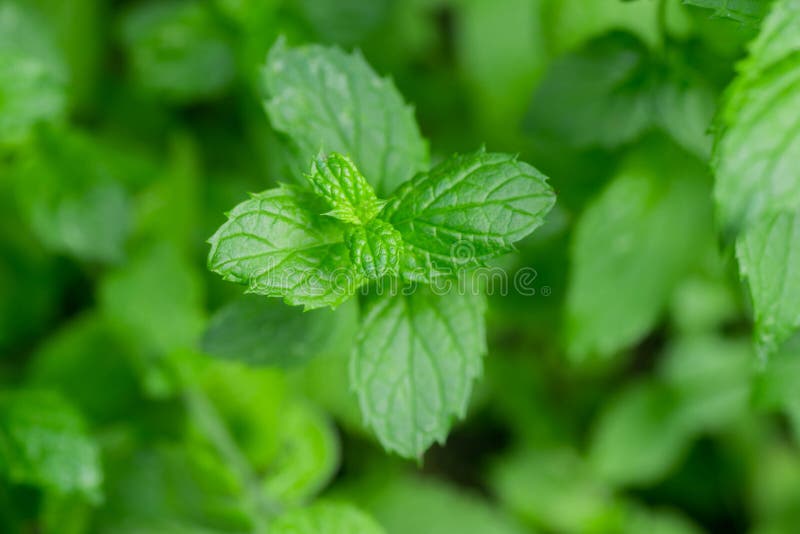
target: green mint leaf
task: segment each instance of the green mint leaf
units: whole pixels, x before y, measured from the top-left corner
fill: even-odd
[[[327,354],[330,345],[342,344],[338,339],[340,329],[350,331],[355,327],[356,317],[355,309],[350,306],[343,306],[334,313],[329,310],[319,310],[304,312],[298,308],[290,307],[277,300],[267,299],[257,295],[247,295],[223,307],[212,317],[202,340],[202,348],[205,353],[224,360],[233,360],[259,366],[293,367],[305,363],[319,354]]]
[[[654,326],[679,280],[699,259],[705,246],[710,246],[712,229],[706,174],[699,162],[666,143],[657,143],[631,156],[611,183],[587,208],[577,223],[571,249],[571,279],[566,302],[568,347],[571,354],[579,358],[592,354],[609,355],[638,341]]]
[[[283,298],[289,305],[303,305],[308,309],[328,306],[335,307],[351,297],[364,280],[350,259],[349,252],[343,241],[343,224],[332,218],[320,216],[324,209],[315,195],[292,186],[283,186],[254,195],[236,207],[228,214],[229,219],[210,239],[209,268],[227,280],[247,285],[249,292]]]
[[[351,504],[321,501],[306,508],[300,508],[292,510],[279,517],[271,526],[270,531],[281,534],[384,534],[384,529],[369,516]]]
[[[433,442],[443,442],[455,418],[464,417],[474,379],[482,373],[482,358],[486,351],[485,330],[483,315],[486,305],[484,296],[453,291],[443,295],[436,295],[424,286],[409,295],[390,295],[382,297],[366,313],[351,361],[351,385],[357,393],[365,423],[373,430],[384,447],[406,457],[420,457]]]
[[[66,107],[66,91],[68,76],[66,65],[43,19],[37,14],[16,2],[6,1],[0,3],[0,144],[16,144],[25,140],[36,122],[57,120],[63,115]]]
[[[406,105],[391,82],[376,75],[359,53],[347,54],[338,49],[315,46],[289,48],[280,40],[270,51],[262,79],[270,97],[266,104],[266,109],[274,128],[290,136],[300,155],[313,154],[321,151],[348,154],[380,196],[388,194],[418,171],[426,169],[428,164],[428,150],[415,121],[411,108]]]
[[[142,87],[170,100],[182,102],[211,97],[223,91],[233,79],[235,74],[235,56],[225,32],[206,3],[193,0],[150,1],[137,4],[122,19],[122,39],[129,57],[135,81]]]
[[[401,273],[413,279],[425,279],[462,268],[481,264],[488,259],[513,250],[513,243],[525,237],[541,225],[555,201],[555,194],[547,183],[547,178],[533,167],[508,154],[488,153],[482,150],[471,154],[454,156],[425,173],[419,174],[396,191],[381,215],[401,233],[405,246],[405,257]]]
[[[62,493],[79,493],[93,501],[100,500],[102,475],[98,446],[85,431],[85,423],[80,413],[57,394],[44,390],[6,390],[0,397],[0,472],[13,482],[36,485]]]
[[[800,102],[800,3],[796,0],[781,0],[776,2],[759,35],[751,45],[749,57],[739,65],[740,74],[728,90],[727,99],[721,115],[721,128],[715,149],[714,165],[716,173],[715,195],[722,224],[728,230],[735,232],[745,229],[766,214],[794,210],[800,207],[800,178],[796,164],[800,159],[800,126],[796,120]]]
[[[333,152],[330,156],[319,155],[313,162],[311,171],[306,177],[314,192],[333,209],[326,214],[350,224],[365,224],[374,218],[380,211],[385,203],[377,198],[372,188],[356,167],[350,158]]]
[[[346,244],[350,251],[350,256],[353,263],[362,275],[373,280],[388,274],[398,275],[403,244],[401,234],[390,224],[384,221],[375,219],[364,226],[358,226],[348,230],[345,239]]]
[[[714,16],[718,17],[727,18],[738,22],[756,25],[767,13],[771,2],[770,0],[683,0],[684,5],[685,4],[714,10]]]
[[[764,219],[742,234],[737,241],[736,250],[742,277],[748,281],[755,317],[756,346],[762,359],[770,356],[800,328],[800,211],[782,213]]]

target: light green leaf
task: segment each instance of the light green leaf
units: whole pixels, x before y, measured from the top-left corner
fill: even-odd
[[[425,279],[438,274],[453,274],[458,269],[482,264],[489,259],[513,250],[513,243],[527,236],[542,224],[545,216],[555,203],[555,195],[547,182],[547,178],[533,167],[508,154],[488,153],[482,150],[471,154],[454,156],[433,168],[427,173],[419,174],[398,189],[381,215],[401,233],[405,244],[407,257],[403,261],[403,274],[413,279]]]
[[[294,509],[279,517],[271,526],[270,530],[278,534],[384,534],[384,529],[370,517],[352,505],[343,503],[320,501],[307,508]]]
[[[60,396],[46,390],[7,390],[0,397],[0,471],[14,483],[33,484],[60,493],[79,493],[94,501],[101,498],[102,474],[98,447],[87,434],[81,414]]]
[[[343,328],[349,331],[356,321],[356,306],[342,306],[334,313],[329,310],[318,310],[307,312],[288,306],[281,302],[256,295],[248,295],[233,302],[219,310],[211,319],[202,341],[203,351],[220,359],[241,361],[253,365],[288,367],[302,364],[321,353],[326,353],[331,342],[336,343],[337,333]]]
[[[742,277],[748,282],[755,316],[755,338],[758,351],[762,358],[766,358],[772,354],[800,328],[800,211],[781,213],[760,221],[744,233],[737,241],[736,251]]]
[[[609,185],[589,206],[579,220],[573,238],[571,256],[571,276],[566,305],[568,346],[573,357],[581,358],[592,354],[609,355],[638,341],[654,326],[679,280],[700,260],[702,248],[711,242],[712,226],[705,170],[698,162],[666,144],[656,144],[630,158]]]
[[[208,260],[209,268],[227,280],[247,284],[249,292],[275,297],[282,297],[289,305],[303,305],[308,309],[338,305],[350,298],[364,281],[351,261],[343,239],[344,225],[332,218],[320,216],[326,209],[313,194],[290,186],[282,186],[255,195],[235,207],[228,215],[229,219],[210,239],[211,249]]]
[[[407,457],[419,457],[434,441],[443,442],[455,418],[464,417],[470,396],[473,380],[482,373],[482,358],[486,351],[485,330],[483,319],[486,304],[483,296],[465,291],[437,295],[425,287],[421,287],[409,295],[386,295],[377,300],[365,316],[351,361],[351,385],[357,393],[365,423],[372,428],[385,448]]]
[[[351,259],[362,275],[370,279],[377,279],[389,274],[396,276],[399,272],[400,260],[403,243],[400,233],[390,224],[384,221],[375,219],[364,226],[359,226],[348,230],[345,241],[350,252]]]
[[[67,68],[43,19],[36,13],[14,1],[2,1],[0,5],[0,144],[15,144],[25,140],[36,122],[58,120],[64,113],[66,105]]]
[[[706,432],[725,427],[747,412],[749,406],[752,357],[752,350],[747,340],[722,338],[714,335],[695,335],[680,339],[670,347],[661,363],[659,374],[663,383],[667,384],[679,397],[677,409],[684,425],[692,432]]]
[[[404,102],[391,82],[376,75],[359,53],[347,54],[338,49],[315,46],[288,48],[282,40],[271,48],[262,78],[270,98],[265,105],[273,126],[290,137],[300,156],[320,152],[337,152],[349,155],[379,195],[387,195],[416,172],[426,169],[428,164],[427,145],[421,136],[412,111]]]
[[[763,216],[786,210],[793,211],[800,208],[800,174],[795,163],[800,159],[800,124],[797,120],[797,110],[800,106],[800,2],[796,0],[778,0],[769,16],[764,22],[762,31],[750,47],[749,57],[739,65],[740,74],[728,90],[727,101],[720,116],[721,127],[715,150],[714,165],[716,173],[715,195],[722,224],[729,231],[738,232],[755,223]]]
[[[328,156],[320,155],[313,161],[311,171],[306,177],[311,185],[313,191],[333,209],[326,214],[351,224],[365,224],[372,220],[384,206],[385,202],[378,200],[372,188],[349,157],[333,153]]]
[[[168,99],[182,102],[211,97],[221,92],[232,82],[235,72],[234,55],[224,31],[205,2],[194,0],[151,0],[136,5],[125,16],[122,22],[122,39],[130,59],[135,80],[139,85]]]

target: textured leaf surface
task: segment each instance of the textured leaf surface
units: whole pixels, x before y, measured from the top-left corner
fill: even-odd
[[[748,281],[754,309],[756,330],[756,344],[761,356],[766,357],[772,354],[800,328],[800,214],[796,211],[782,213],[762,221],[751,228],[737,242],[737,253],[741,275]]]
[[[379,195],[387,195],[416,172],[427,168],[428,158],[427,145],[421,136],[410,107],[406,105],[391,82],[376,75],[359,54],[347,54],[338,49],[315,46],[289,48],[280,40],[269,53],[263,79],[270,98],[266,103],[266,110],[274,127],[290,137],[301,155],[314,154],[320,151],[341,153],[349,155]]]
[[[44,390],[5,391],[0,398],[0,470],[13,482],[37,485],[63,493],[78,492],[94,500],[100,497],[102,477],[98,447],[86,433],[85,424],[80,414],[60,396]]]
[[[655,324],[677,282],[698,259],[700,247],[709,243],[712,230],[705,171],[696,161],[663,143],[633,156],[610,184],[587,209],[578,222],[573,238],[571,254],[572,273],[567,298],[567,330],[569,350],[576,358],[591,354],[609,355],[638,341]]]
[[[400,259],[402,248],[402,239],[400,233],[389,224],[381,220],[374,220],[364,226],[355,227],[347,232],[346,243],[350,251],[351,259],[362,275],[370,279],[376,279],[388,274],[396,275],[399,271]]]
[[[797,163],[800,159],[800,38],[800,0],[781,0],[776,2],[771,14],[764,22],[762,31],[750,47],[750,56],[739,66],[740,74],[729,89],[727,101],[721,116],[722,134],[717,143],[715,153],[716,186],[715,193],[722,222],[727,230],[739,231],[754,223],[764,215],[785,210],[792,211],[800,207],[800,174],[797,170]]]
[[[229,280],[248,285],[248,291],[268,296],[281,297],[289,304],[314,308],[339,305],[349,298],[363,281],[350,260],[348,250],[343,241],[343,225],[332,218],[319,216],[325,209],[314,195],[293,187],[283,186],[254,195],[234,208],[229,215],[229,220],[210,238],[209,268]]]
[[[431,273],[452,273],[456,269],[476,265],[513,249],[513,243],[525,237],[541,225],[555,201],[555,196],[544,175],[531,166],[510,155],[480,152],[455,156],[434,167],[430,172],[417,175],[397,191],[382,214],[402,235],[408,256],[404,263],[404,271],[412,270],[417,273],[411,278],[426,277]]]
[[[482,358],[486,351],[484,319],[485,301],[483,296],[453,292],[443,295],[435,295],[428,289],[420,288],[411,295],[389,295],[381,297],[368,312],[364,320],[351,361],[351,385],[357,393],[366,424],[374,430],[384,447],[407,457],[419,457],[433,442],[443,442],[454,419],[465,415],[473,381],[482,371]]]
[[[33,125],[40,121],[57,119],[63,114],[66,104],[66,88],[68,76],[66,66],[42,18],[15,2],[5,1],[0,4],[0,143],[14,143],[24,140]]]
[[[325,215],[330,215],[350,224],[365,224],[375,217],[384,205],[376,196],[372,188],[354,164],[348,157],[334,153],[328,156],[318,156],[313,162],[311,172],[306,176],[314,192],[333,209]]]
[[[384,529],[370,517],[355,507],[349,504],[322,501],[309,507],[293,510],[279,517],[272,526],[271,530],[278,534],[384,534]]]

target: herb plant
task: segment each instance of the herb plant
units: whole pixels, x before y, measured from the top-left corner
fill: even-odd
[[[800,0],[0,0],[0,533],[58,533],[483,534],[796,533],[800,516]]]
[[[352,297],[360,287],[377,284],[378,296],[369,300],[350,364],[350,378],[366,421],[387,449],[418,458],[434,441],[443,442],[455,416],[464,417],[474,379],[481,373],[485,346],[483,316],[485,304],[479,288],[462,295],[452,288],[437,292],[410,286],[398,292],[398,283],[434,284],[513,249],[513,244],[539,227],[556,199],[541,172],[511,156],[480,151],[454,156],[412,177],[409,173],[427,166],[427,149],[411,114],[389,81],[381,80],[358,56],[316,46],[289,50],[281,41],[271,50],[264,73],[271,96],[265,107],[276,126],[298,146],[350,151],[372,179],[365,177],[351,158],[336,152],[315,156],[304,187],[285,185],[253,195],[229,213],[229,220],[210,239],[209,267],[226,279],[246,284],[249,292],[284,299],[287,304],[304,306],[306,310],[327,306],[336,307]],[[379,199],[374,189],[387,192],[387,199]]]

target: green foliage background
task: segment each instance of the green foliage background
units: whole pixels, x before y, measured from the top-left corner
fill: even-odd
[[[423,0],[0,0],[0,532],[14,532],[587,533],[797,532],[800,524],[800,172],[800,1],[790,0]],[[385,451],[363,420],[347,367],[366,303],[355,298],[335,309],[306,312],[254,294],[207,271],[208,239],[225,221],[224,213],[253,193],[293,180],[315,154],[298,153],[297,138],[309,126],[272,102],[268,121],[263,102],[283,82],[262,72],[269,49],[282,36],[288,47],[314,43],[358,50],[377,73],[391,78],[414,112],[434,162],[479,149],[515,154],[548,176],[558,198],[543,227],[493,263],[513,275],[533,267],[532,294],[490,295],[486,315],[486,355],[463,420],[453,420],[447,439],[412,462]],[[483,304],[463,299],[451,317],[481,309]]]

